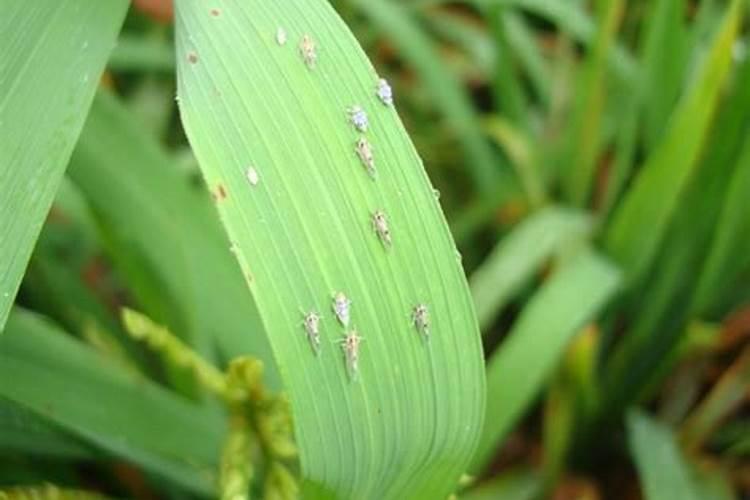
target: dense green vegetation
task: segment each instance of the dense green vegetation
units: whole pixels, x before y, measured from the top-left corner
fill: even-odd
[[[174,498],[507,499],[735,499],[748,494],[750,342],[750,65],[745,0],[461,0],[285,0],[135,1],[38,0],[9,2],[0,32],[0,293],[0,499]]]

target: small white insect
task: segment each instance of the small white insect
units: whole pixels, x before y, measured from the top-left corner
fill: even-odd
[[[370,176],[374,178],[376,173],[372,147],[368,141],[363,137],[358,139],[356,143],[355,151],[361,162]]]
[[[252,186],[256,186],[259,182],[259,177],[258,173],[256,169],[252,167],[248,167],[246,171],[246,177],[248,181]]]
[[[388,249],[392,244],[392,239],[387,219],[383,211],[378,210],[372,214],[371,222],[374,230],[384,246]]]
[[[281,27],[278,27],[276,33],[275,37],[276,41],[279,46],[283,46],[286,44],[287,40],[287,34],[285,30]]]
[[[352,381],[356,380],[358,373],[358,361],[360,345],[364,339],[360,336],[356,330],[349,330],[346,334],[344,338],[339,340],[345,357],[347,369],[349,376]]]
[[[376,93],[377,97],[387,106],[393,106],[393,92],[391,87],[387,80],[380,78],[377,84]]]
[[[315,354],[318,355],[321,347],[320,338],[320,326],[321,316],[313,310],[304,314],[303,325],[307,337]]]
[[[317,54],[316,45],[314,41],[310,35],[306,34],[302,37],[299,47],[300,53],[302,56],[304,62],[309,69],[314,69],[317,61]]]
[[[345,327],[349,325],[350,319],[350,311],[351,301],[343,292],[336,292],[333,297],[332,308],[339,322]]]
[[[349,120],[356,129],[361,132],[366,132],[369,125],[369,121],[366,113],[362,107],[358,105],[355,105],[347,109]]]
[[[424,304],[418,304],[413,308],[412,315],[412,322],[419,333],[428,341],[430,333],[429,331],[430,321],[428,307]]]

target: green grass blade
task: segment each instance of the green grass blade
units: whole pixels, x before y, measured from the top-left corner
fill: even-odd
[[[135,287],[140,302],[157,302],[146,311],[158,320],[165,319],[170,329],[198,343],[205,353],[215,341],[228,358],[248,353],[266,361],[266,382],[273,388],[279,387],[278,375],[274,369],[271,352],[256,311],[241,276],[236,273],[236,263],[207,196],[185,176],[149,135],[143,132],[130,113],[111,94],[101,93],[96,99],[71,161],[70,176],[81,189],[94,210],[108,227],[117,229],[112,255],[132,284],[137,274],[127,270],[145,267],[152,270],[142,285]],[[162,307],[166,310],[164,314],[157,314]],[[141,257],[130,257],[134,253]]]
[[[3,236],[0,240],[0,327],[2,331],[36,240],[51,204],[85,117],[107,57],[113,46],[128,4],[125,0],[98,2],[44,0],[36,2],[12,2],[5,4],[0,22],[0,45],[3,49],[3,56],[0,60],[0,232]]]
[[[685,447],[691,450],[699,449],[712,432],[716,431],[722,422],[724,420],[746,401],[748,389],[750,385],[750,346],[741,352],[736,360],[725,372],[719,380],[686,420],[682,428],[682,441]]]
[[[566,173],[563,177],[563,186],[569,199],[577,206],[585,206],[588,202],[596,171],[602,140],[601,133],[607,84],[606,58],[615,42],[615,37],[624,6],[624,0],[608,0],[597,3],[600,10],[596,33],[584,63],[577,83],[575,100],[569,125],[568,150],[562,157],[563,169]]]
[[[489,327],[507,303],[541,268],[555,252],[572,243],[582,241],[591,228],[591,221],[585,214],[565,208],[551,207],[534,214],[525,220],[509,234],[501,240],[492,252],[472,275],[470,281],[471,289],[480,326],[483,330]]]
[[[116,46],[112,52],[107,64],[110,70],[125,72],[135,71],[169,73],[175,70],[174,48],[166,40],[159,37],[136,36],[128,35],[119,38]]]
[[[473,106],[454,76],[447,70],[425,34],[416,23],[408,9],[391,0],[349,0],[355,5],[395,44],[399,52],[420,75],[431,95],[436,107],[440,108],[445,118],[464,148],[467,160],[466,167],[473,180],[478,191],[486,197],[494,198],[498,196],[502,198],[510,197],[517,192],[514,179],[509,168],[499,156],[495,155],[484,137]]]
[[[738,161],[729,186],[713,243],[696,288],[694,304],[697,312],[706,312],[711,308],[731,289],[738,278],[737,271],[750,267],[750,206],[747,202],[747,196],[750,191],[750,143],[746,142]],[[744,126],[744,134],[748,134],[750,129]],[[747,64],[748,72],[750,76],[750,64]],[[750,78],[745,85],[750,85]]]
[[[498,443],[521,415],[531,402],[564,353],[569,342],[585,323],[591,320],[613,295],[619,285],[620,273],[610,263],[593,253],[586,251],[571,258],[550,278],[525,307],[505,341],[491,357],[487,367],[487,384],[488,388],[487,411],[480,446],[474,461],[474,471],[480,469],[490,457]]]
[[[688,466],[683,459],[672,434],[666,426],[655,421],[641,412],[633,411],[628,415],[627,422],[629,448],[635,462],[645,500],[665,500],[678,498],[682,500],[698,500],[702,498],[696,494]]]
[[[528,98],[526,94],[515,52],[511,48],[506,30],[508,10],[504,6],[494,5],[486,8],[484,14],[495,42],[496,54],[495,70],[491,81],[494,94],[495,106],[503,116],[507,116],[515,126],[522,128],[524,132],[529,132],[531,128],[530,116],[528,112]]]
[[[0,456],[19,454],[36,457],[40,456],[70,459],[91,459],[95,452],[79,440],[27,409],[6,399],[0,398]]]
[[[579,3],[569,2],[562,2],[558,0],[469,0],[480,6],[484,6],[497,4],[527,11],[548,20],[562,30],[570,34],[577,40],[588,46],[594,43],[596,32],[596,26]],[[632,88],[638,75],[638,66],[631,54],[620,45],[615,45],[608,55],[608,63],[615,78],[626,87]]]
[[[259,309],[291,401],[303,475],[343,498],[442,498],[452,490],[476,446],[483,412],[485,391],[480,338],[468,290],[448,229],[418,156],[394,110],[380,102],[375,94],[378,77],[357,43],[325,0],[227,3],[215,10],[199,1],[183,0],[176,3],[178,93],[183,123]],[[351,299],[351,324],[365,339],[358,354],[358,370],[348,369],[339,343],[345,331],[332,311],[333,292],[343,292]],[[320,352],[317,356],[302,324],[303,311],[322,313]],[[371,179],[354,151],[355,142],[363,135],[373,145],[376,173]],[[423,339],[410,316],[420,302],[430,307],[430,340]],[[358,134],[349,122],[346,108],[359,104],[369,113],[368,132]],[[372,229],[371,213],[383,209],[389,221],[390,245]],[[299,46],[306,34],[315,42],[317,60],[304,60]],[[279,27],[287,34],[286,44],[276,42]]]
[[[695,82],[690,91],[685,95],[672,116],[670,129],[666,132],[661,143],[649,157],[614,215],[606,236],[606,245],[610,253],[625,268],[630,282],[640,280],[655,256],[659,244],[679,197],[697,162],[726,76],[730,69],[732,47],[741,21],[742,0],[733,0],[726,13],[724,21],[714,40],[710,52],[697,74]]]
[[[643,54],[642,78],[639,83],[643,90],[644,132],[648,149],[656,145],[668,126],[668,120],[683,88],[687,49],[687,34],[684,24],[686,0],[660,0],[647,7],[649,11],[645,18],[644,35],[642,40]]]
[[[59,426],[113,454],[121,456],[186,488],[205,493],[211,491],[211,469],[217,460],[224,424],[219,415],[177,397],[143,378],[120,368],[68,336],[32,313],[17,309],[10,315],[6,334],[0,341],[0,395],[29,409]],[[200,439],[187,438],[199,435]]]
[[[509,45],[516,54],[538,98],[545,108],[550,105],[551,87],[550,70],[534,33],[530,28],[525,19],[517,13],[508,8],[503,18],[503,29],[505,30]]]

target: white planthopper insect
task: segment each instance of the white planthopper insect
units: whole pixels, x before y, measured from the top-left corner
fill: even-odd
[[[254,167],[251,166],[246,169],[246,177],[251,186],[255,186],[258,184],[259,180],[259,175],[257,171]]]
[[[276,41],[279,46],[283,46],[286,44],[287,40],[287,34],[285,30],[281,27],[278,27],[276,33],[275,37]]]
[[[342,292],[336,292],[333,297],[332,308],[338,321],[344,326],[347,327],[350,321],[350,312],[351,300]]]
[[[430,325],[430,320],[428,308],[425,304],[417,304],[412,311],[412,321],[419,334],[420,333],[426,340],[429,340],[430,333],[429,329]]]
[[[390,248],[392,244],[392,238],[387,219],[383,211],[378,210],[372,214],[372,218],[371,220],[373,228],[381,242],[386,248]]]
[[[303,312],[303,321],[302,323],[307,337],[315,354],[318,355],[321,349],[320,334],[320,322],[322,318],[319,314],[314,311],[306,313]]]
[[[355,105],[347,109],[349,120],[356,129],[361,132],[366,132],[369,126],[369,122],[368,117],[365,111],[360,105]]]
[[[299,45],[299,50],[304,62],[309,69],[314,69],[317,61],[317,50],[316,45],[314,41],[310,35],[306,34],[302,38]]]
[[[391,87],[385,78],[380,78],[377,84],[376,90],[376,94],[379,99],[387,106],[393,106],[393,92]]]
[[[349,376],[352,381],[356,380],[358,375],[358,363],[360,344],[364,340],[355,329],[348,331],[345,335],[345,337],[339,340],[344,353],[347,369]]]
[[[376,172],[372,147],[368,141],[363,137],[356,142],[355,151],[361,162],[370,176],[374,179]]]

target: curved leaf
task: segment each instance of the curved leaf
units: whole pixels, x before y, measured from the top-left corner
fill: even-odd
[[[296,434],[305,478],[344,498],[439,498],[451,492],[476,445],[484,406],[484,385],[481,343],[468,289],[445,221],[419,159],[394,110],[376,97],[377,75],[350,33],[325,0],[248,1],[217,4],[183,0],[177,2],[178,93],[183,122],[257,305],[293,406]],[[353,328],[366,340],[360,345],[357,368],[346,362],[339,341]],[[331,310],[333,292],[343,292],[351,301],[351,322],[345,329]],[[319,355],[304,333],[303,312],[321,313]],[[364,137],[373,147],[375,173],[371,177],[355,152],[355,142]],[[418,331],[411,316],[418,303],[429,307],[429,341]],[[357,132],[347,115],[347,108],[361,105],[370,117],[367,132]],[[386,215],[389,234],[381,221],[380,235],[374,229],[371,216],[380,209]]]

